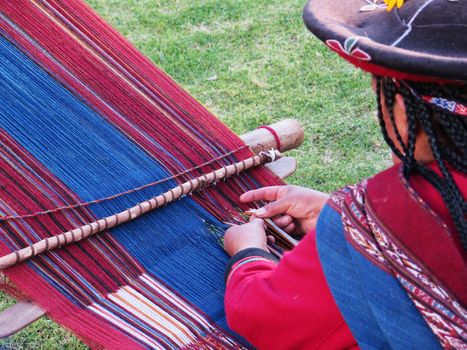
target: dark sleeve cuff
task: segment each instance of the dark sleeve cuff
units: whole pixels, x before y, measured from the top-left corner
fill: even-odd
[[[251,256],[258,257],[263,257],[274,262],[279,262],[279,259],[270,253],[260,248],[249,248],[242,250],[231,257],[226,266],[225,273],[225,280],[227,280],[233,266],[239,261],[243,259]]]

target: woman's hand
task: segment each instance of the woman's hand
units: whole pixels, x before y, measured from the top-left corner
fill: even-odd
[[[272,220],[286,232],[299,234],[303,235],[315,228],[318,216],[321,210],[328,199],[329,195],[321,192],[298,186],[288,185],[286,186],[272,186],[250,191],[243,194],[239,199],[243,202],[248,202],[264,200],[265,201],[270,201],[270,203],[256,211],[254,215],[259,218],[270,218],[277,217]]]
[[[242,225],[231,226],[226,232],[224,236],[224,248],[229,255],[232,256],[242,250],[249,248],[259,248],[268,251],[264,222],[263,219],[253,218],[250,222]]]

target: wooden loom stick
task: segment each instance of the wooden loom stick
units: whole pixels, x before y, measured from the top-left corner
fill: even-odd
[[[290,119],[285,119],[273,124],[268,125],[267,129],[263,128],[258,128],[242,135],[240,137],[249,147],[252,151],[256,154],[264,150],[273,149],[278,149],[277,139],[281,145],[279,151],[282,152],[288,151],[296,148],[302,144],[304,140],[304,129],[298,120]],[[282,179],[287,177],[293,174],[297,167],[296,159],[292,157],[283,157],[277,161],[266,164],[265,167]]]
[[[78,228],[44,239],[25,248],[13,252],[0,258],[0,271],[43,253],[76,242],[80,241],[88,237],[120,225],[133,220],[148,212],[161,207],[195,191],[202,189],[218,181],[240,173],[251,168],[274,160],[280,157],[279,151],[270,151],[268,152],[262,152],[254,156],[233,164],[226,166],[194,179],[192,179],[162,194],[140,203],[119,213],[104,218],[84,225]]]
[[[286,178],[291,175],[296,171],[297,166],[297,162],[295,158],[291,157],[283,157],[278,160],[264,165],[266,168],[277,176],[282,179]]]
[[[266,225],[270,231],[274,232],[274,237],[279,238],[284,241],[284,245],[285,245],[287,249],[291,249],[295,247],[299,242],[299,241],[294,238],[275,224],[271,219],[264,219]]]
[[[250,148],[255,153],[265,150],[271,149],[278,149],[277,140],[280,142],[280,152],[284,152],[296,148],[302,144],[304,140],[304,130],[302,125],[297,120],[291,119],[286,119],[267,126],[267,129],[259,128],[242,135],[240,137]]]
[[[276,225],[271,218],[262,219],[265,223],[268,230],[276,240],[281,240],[280,245],[284,248],[288,250],[292,249],[300,242],[291,236],[277,225]],[[257,209],[251,209],[244,212],[246,215],[250,216],[255,213]]]
[[[32,323],[44,316],[45,313],[40,307],[29,301],[20,301],[3,311],[2,311],[0,319],[0,339],[7,337],[17,332]]]

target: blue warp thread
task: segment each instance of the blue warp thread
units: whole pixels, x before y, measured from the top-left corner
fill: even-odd
[[[2,98],[0,109],[0,126],[84,201],[88,201],[124,191],[152,181],[170,176],[163,167],[82,102],[6,40],[0,36],[0,94]],[[227,257],[218,243],[218,239],[207,226],[223,227],[221,223],[190,198],[184,198],[176,203],[146,215],[142,218],[115,229],[111,232],[133,256],[149,271],[163,280],[187,299],[202,309],[221,325],[225,327],[223,307],[223,270]],[[90,210],[99,218],[124,209],[176,185],[175,181],[169,181],[153,188],[93,206]]]

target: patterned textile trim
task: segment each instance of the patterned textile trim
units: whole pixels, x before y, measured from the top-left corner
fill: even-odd
[[[264,257],[256,256],[252,257],[250,256],[239,261],[234,265],[229,274],[227,278],[226,285],[229,283],[230,278],[235,272],[238,268],[246,264],[252,263],[253,262],[262,261],[271,262],[275,264],[277,262],[275,262],[270,259]]]
[[[353,191],[354,187],[353,185],[349,185],[339,190],[332,193],[328,200],[327,204],[332,208],[339,213],[342,213],[342,209],[347,195]]]
[[[419,203],[419,205],[431,215],[437,222],[439,224],[444,227],[445,230],[449,231],[449,228],[445,223],[429,206],[414,190],[410,185],[406,178],[402,175],[403,171],[402,166],[399,170],[399,177],[405,189],[415,201]]]
[[[467,116],[467,106],[463,104],[458,103],[455,101],[444,99],[446,98],[427,96],[423,95],[422,98],[425,101],[433,105],[450,112],[456,114],[460,116]]]
[[[455,298],[450,291],[432,276],[423,264],[406,249],[377,219],[365,202],[366,191],[368,182],[364,181],[359,184],[347,187],[333,194],[330,200],[333,206],[339,205],[347,241],[358,251],[370,261],[388,273],[396,277],[445,349],[465,349],[467,338],[467,311]]]
[[[467,106],[458,102],[441,97],[433,96],[422,95],[415,90],[410,84],[405,81],[401,80],[395,80],[397,84],[402,84],[406,86],[410,91],[413,95],[422,101],[438,108],[463,117],[467,116]]]
[[[352,189],[347,192],[345,200],[342,203],[341,214],[345,232],[348,240],[352,246],[359,251],[364,251],[364,255],[375,264],[384,271],[391,273],[390,267],[387,262],[379,247],[378,242],[373,239],[369,221],[366,218],[367,215],[364,200],[367,181],[363,181],[362,183],[355,185]]]
[[[275,262],[279,261],[277,257],[270,253],[260,248],[247,248],[238,252],[230,258],[227,264],[226,264],[224,276],[226,282],[230,274],[232,269],[238,262],[250,257],[262,257]]]

